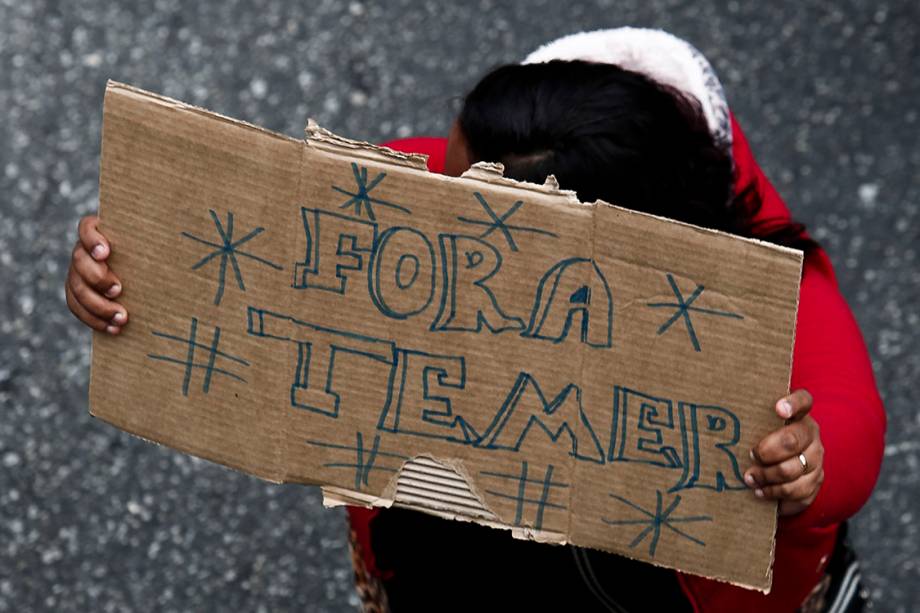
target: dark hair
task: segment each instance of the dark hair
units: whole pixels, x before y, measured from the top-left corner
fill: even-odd
[[[552,61],[547,63],[501,66],[484,77],[466,97],[458,121],[475,161],[502,162],[507,177],[541,184],[549,174],[554,174],[562,188],[574,190],[582,201],[604,200],[618,205],[698,225],[808,250],[816,246],[798,222],[766,226],[753,220],[762,203],[753,185],[735,195],[733,165],[730,155],[715,143],[698,102],[674,89],[614,65],[574,61]]]

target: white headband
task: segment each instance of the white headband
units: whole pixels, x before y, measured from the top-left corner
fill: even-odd
[[[629,27],[577,33],[563,37],[542,46],[525,58],[523,64],[547,62],[553,60],[580,60],[618,65],[622,68],[643,74],[657,82],[667,85],[692,96],[699,102],[714,140],[722,149],[731,154],[732,134],[727,103],[722,86],[706,58],[689,43],[661,30]]]

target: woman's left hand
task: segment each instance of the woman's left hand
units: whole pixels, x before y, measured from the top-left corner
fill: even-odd
[[[752,466],[745,472],[744,481],[758,497],[779,500],[779,515],[793,515],[804,511],[816,498],[824,478],[823,464],[824,448],[821,442],[819,425],[809,414],[813,402],[811,394],[806,390],[800,389],[777,401],[775,408],[777,414],[787,421],[785,425],[764,437],[751,451]]]

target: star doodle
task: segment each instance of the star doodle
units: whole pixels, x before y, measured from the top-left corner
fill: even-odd
[[[685,300],[671,273],[666,273],[667,279],[672,291],[677,299],[677,303],[647,303],[647,306],[655,308],[666,307],[675,309],[675,313],[659,327],[657,334],[660,335],[667,331],[677,320],[683,318],[692,345],[695,351],[700,352],[701,348],[699,341],[690,316],[690,311],[706,314],[739,319],[743,319],[742,315],[730,312],[692,306],[693,302],[700,296],[704,289],[704,285],[698,285],[689,297]]]
[[[649,555],[654,558],[662,527],[667,528],[682,537],[701,546],[706,546],[702,540],[687,533],[672,524],[679,523],[686,523],[712,521],[712,517],[703,515],[693,516],[671,517],[681,501],[681,495],[676,495],[667,508],[662,511],[662,495],[660,490],[656,490],[656,508],[654,513],[645,509],[623,497],[610,493],[609,496],[641,513],[646,518],[634,519],[614,519],[602,518],[603,522],[609,525],[631,525],[646,526],[637,535],[629,545],[632,549],[649,537]]]
[[[351,166],[358,191],[352,192],[337,186],[332,186],[332,189],[350,197],[347,201],[340,205],[340,209],[348,209],[353,207],[356,216],[362,216],[362,212],[366,212],[368,218],[372,221],[376,220],[374,205],[386,206],[407,213],[412,213],[409,209],[400,205],[378,198],[370,196],[370,192],[381,183],[386,176],[386,172],[380,172],[368,183],[368,169],[363,166],[359,168],[357,164],[352,161]]]
[[[268,260],[239,249],[240,246],[253,239],[264,231],[264,227],[257,227],[238,240],[233,241],[234,225],[234,218],[233,213],[228,211],[226,228],[222,223],[215,210],[208,210],[213,221],[221,242],[217,243],[199,237],[183,231],[180,235],[215,249],[192,266],[192,270],[196,270],[204,266],[212,260],[219,257],[220,261],[218,276],[218,285],[213,304],[219,305],[224,292],[226,273],[228,263],[232,266],[237,284],[240,290],[245,291],[245,287],[239,263],[237,258],[241,257],[250,259],[277,270],[283,270],[283,267]]]
[[[501,215],[496,214],[488,202],[480,192],[473,193],[486,213],[490,220],[474,219],[460,216],[456,218],[463,223],[472,225],[485,226],[486,228],[478,237],[484,239],[497,230],[501,232],[511,251],[518,251],[518,247],[513,235],[513,231],[536,234],[558,238],[557,234],[539,228],[508,224],[507,221],[524,205],[523,201],[518,200]]]

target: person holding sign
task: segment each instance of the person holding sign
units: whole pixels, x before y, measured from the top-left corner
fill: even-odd
[[[867,499],[877,479],[883,448],[885,417],[863,340],[837,285],[828,257],[791,215],[754,160],[741,129],[729,111],[719,83],[707,61],[687,43],[661,31],[624,28],[569,36],[540,48],[521,65],[504,66],[490,73],[470,92],[448,139],[408,139],[388,144],[396,150],[428,154],[429,170],[458,177],[476,161],[501,162],[509,178],[540,183],[550,174],[583,201],[599,200],[685,222],[801,249],[805,252],[790,395],[777,400],[774,410],[786,423],[751,449],[743,477],[753,496],[778,501],[781,518],[776,541],[773,590],[767,595],[594,551],[514,540],[502,532],[404,510],[349,508],[356,571],[368,610],[524,609],[722,611],[859,610],[858,573],[843,539],[845,522]],[[129,319],[118,299],[124,288],[106,263],[112,249],[92,216],[82,219],[65,289],[68,305],[76,317],[93,329],[117,335]]]

